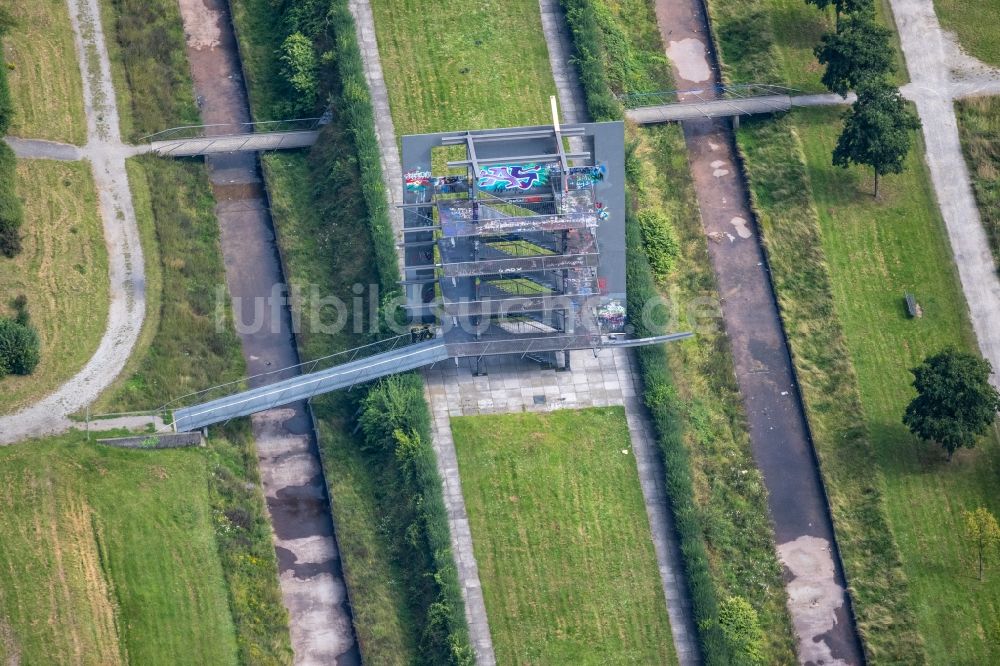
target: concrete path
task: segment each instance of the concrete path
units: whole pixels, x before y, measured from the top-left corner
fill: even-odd
[[[926,158],[940,209],[946,226],[960,277],[981,351],[996,371],[1000,371],[1000,281],[971,187],[966,164],[962,153],[953,100],[958,96],[1000,92],[1000,71],[989,67],[962,53],[951,36],[942,31],[931,0],[890,0],[911,81],[903,90],[904,96],[915,102],[922,124],[926,147]],[[993,383],[1000,386],[1000,374],[994,372]]]
[[[146,304],[144,262],[125,164],[129,151],[121,142],[116,97],[112,82],[108,55],[100,17],[98,0],[67,0],[82,77],[87,129],[87,145],[76,153],[91,162],[96,187],[109,263],[109,286],[110,306],[106,328],[97,350],[81,371],[51,394],[34,404],[12,415],[0,417],[0,444],[7,444],[29,437],[35,437],[63,431],[74,426],[68,417],[92,402],[109,386],[122,370],[135,344],[144,320]],[[46,157],[64,159],[71,156],[67,149],[48,142],[22,141],[19,147],[26,152],[47,153]]]
[[[834,536],[798,392],[757,229],[749,207],[747,187],[736,158],[732,132],[727,120],[702,120],[683,123],[691,170],[706,235],[724,239],[708,246],[722,301],[724,324],[732,347],[736,374],[748,419],[752,450],[767,486],[769,511],[774,526],[778,557],[784,566],[789,609],[798,639],[798,656],[800,663],[862,664],[863,658],[850,610],[841,565],[833,550]],[[700,0],[656,1],[656,15],[679,88],[720,81]]]
[[[307,404],[301,402],[253,415],[251,420],[278,561],[282,598],[290,616],[291,639],[296,665],[360,664],[322,469]],[[269,299],[274,288],[283,289],[283,275],[263,184],[254,154],[210,155],[207,160],[219,223],[226,276],[249,375],[253,376],[273,369],[297,365],[298,359],[289,312],[282,299]],[[202,121],[210,125],[249,122],[249,108],[226,0],[180,0],[180,6],[195,89],[202,98]],[[253,326],[258,302],[263,306],[262,326]]]
[[[637,462],[640,484],[643,494],[678,660],[683,665],[700,663],[696,634],[673,517],[669,510],[664,484],[665,474],[657,448],[654,432],[640,395],[641,385],[632,350],[615,350],[596,359],[588,352],[573,352],[572,372],[556,376],[556,384],[583,386],[598,404],[622,404],[625,408],[626,418]],[[539,0],[542,25],[558,94],[562,121],[568,123],[585,122],[588,118],[583,90],[571,61],[572,47],[565,18],[557,0]],[[586,399],[578,402],[576,392],[564,389],[559,392],[562,407],[578,407],[591,405]],[[537,367],[522,367],[521,375],[525,384],[532,384],[544,373]],[[531,408],[525,399],[511,406],[513,411]],[[609,387],[616,387],[605,399],[599,396]],[[507,382],[496,387],[507,387]]]

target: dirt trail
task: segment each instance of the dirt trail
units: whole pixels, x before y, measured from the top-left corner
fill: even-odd
[[[279,565],[279,575],[283,600],[290,614],[291,639],[296,664],[346,666],[360,663],[321,464],[307,404],[302,402],[254,415],[251,419]],[[215,199],[227,282],[236,314],[246,324],[238,327],[249,376],[272,370],[299,364],[289,309],[278,299],[269,299],[275,286],[283,288],[284,279],[264,187],[254,154],[208,156],[207,161]],[[186,32],[188,57],[205,124],[229,124],[249,121],[250,111],[226,0],[180,0],[180,9]],[[265,324],[257,329],[244,321],[254,317],[256,299],[263,299]]]
[[[689,162],[706,235],[723,240],[708,247],[723,304],[723,319],[733,352],[737,378],[748,419],[753,455],[767,486],[769,512],[774,526],[779,560],[784,564],[788,606],[798,639],[798,656],[800,663],[860,664],[864,661],[852,617],[840,563],[833,549],[833,531],[814,457],[758,232],[749,204],[747,187],[735,154],[734,138],[727,120],[698,120],[683,123]],[[707,30],[707,22],[701,0],[657,1],[654,9],[678,87],[685,90],[720,81]]]
[[[98,195],[104,234],[109,258],[110,304],[106,329],[97,350],[81,371],[51,394],[33,405],[11,415],[0,418],[0,444],[8,444],[19,440],[63,431],[75,425],[68,417],[92,402],[109,386],[122,370],[134,347],[144,320],[146,303],[144,262],[125,164],[133,149],[122,144],[119,130],[117,102],[111,78],[110,64],[100,18],[98,0],[67,0],[83,81],[83,89],[87,122],[87,144],[79,153],[91,163]]]

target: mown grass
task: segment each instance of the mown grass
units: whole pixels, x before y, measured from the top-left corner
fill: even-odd
[[[112,66],[112,77],[117,93],[121,135],[126,140],[135,140],[143,136],[173,127],[201,123],[200,114],[195,104],[193,84],[185,50],[185,41],[178,3],[172,0],[100,0],[101,16]]]
[[[537,2],[532,0],[488,1],[464,4],[459,11],[432,8],[418,0],[375,0],[372,5],[382,66],[389,94],[391,111],[397,135],[463,129],[531,125],[543,122],[549,117],[549,96],[556,94]]]
[[[922,150],[913,151],[903,175],[889,179],[877,203],[869,196],[871,176],[858,171],[831,170],[828,161],[839,131],[838,117],[827,110],[798,113],[795,120],[803,141],[812,189],[819,213],[837,309],[841,315],[879,465],[885,472],[889,513],[914,598],[918,625],[932,663],[993,663],[1000,657],[1000,571],[979,583],[970,560],[969,544],[963,541],[963,511],[985,506],[996,514],[1000,509],[997,489],[1000,476],[1000,441],[992,431],[977,450],[961,452],[950,465],[939,447],[916,440],[901,423],[901,415],[913,394],[909,369],[948,344],[976,353],[977,348],[953,264],[946,233],[924,171]],[[909,319],[900,295],[913,291],[925,314],[919,319]]]
[[[1000,97],[987,98],[973,98],[957,101],[955,105],[963,150],[970,175],[981,218],[996,262],[1000,263]]]
[[[972,55],[993,66],[1000,66],[1000,35],[997,30],[997,18],[1000,14],[1000,0],[934,0],[934,4],[939,20],[944,28],[957,34],[959,44]]]
[[[452,425],[462,483],[498,663],[572,663],[577,664],[676,663],[662,589],[623,408],[608,408],[452,418]]]
[[[0,515],[0,595],[3,611],[0,621],[0,655],[5,663],[174,664],[236,664],[237,650],[209,508],[208,476],[205,457],[199,450],[127,451],[87,444],[84,433],[76,433],[4,448],[0,453],[0,497],[4,510]]]
[[[24,206],[23,251],[13,259],[0,259],[0,315],[13,315],[11,301],[19,294],[26,295],[32,323],[38,330],[41,341],[41,361],[33,374],[26,376],[9,376],[0,381],[0,412],[9,413],[52,391],[82,368],[97,348],[106,325],[109,294],[108,262],[94,183],[88,164],[33,160],[19,160],[16,171],[16,191]]]
[[[4,4],[18,22],[3,41],[4,54],[9,70],[8,75],[15,112],[10,132],[13,136],[53,140],[83,145],[86,138],[86,124],[83,105],[82,80],[76,53],[73,33],[65,0],[35,0],[31,2],[12,2]]]

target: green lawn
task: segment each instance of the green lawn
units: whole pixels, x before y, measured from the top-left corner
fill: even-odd
[[[15,0],[3,3],[12,13],[18,23],[3,40],[4,56],[10,69],[8,73],[15,113],[10,133],[15,136],[67,142],[82,145],[86,137],[86,124],[84,115],[81,74],[76,55],[74,38],[65,0],[33,0],[29,2]]]
[[[962,541],[962,510],[985,506],[1000,514],[997,479],[1000,474],[1000,444],[994,432],[978,450],[960,452],[949,465],[938,447],[915,440],[901,423],[901,415],[912,395],[910,367],[947,345],[976,350],[943,223],[937,211],[920,149],[911,154],[904,175],[887,178],[878,203],[871,196],[872,177],[856,169],[845,171],[829,167],[829,156],[840,128],[836,115],[828,110],[796,113],[796,123],[805,149],[812,187],[823,231],[823,246],[829,261],[834,293],[858,376],[862,400],[880,466],[885,473],[889,513],[911,585],[921,632],[933,663],[989,663],[1000,659],[1000,570],[981,584],[975,579],[972,567],[961,558],[969,553]],[[913,291],[925,313],[921,319],[909,319],[902,301],[903,291]]]
[[[596,409],[453,418],[452,425],[466,503],[498,664],[655,664],[676,663],[664,599],[623,408]]]
[[[955,106],[963,149],[983,224],[988,236],[995,261],[1000,261],[1000,97],[974,98],[957,101]]]
[[[23,250],[15,259],[0,259],[0,314],[13,315],[10,301],[19,294],[26,295],[32,323],[38,330],[41,341],[41,361],[33,374],[26,376],[8,376],[0,381],[0,413],[9,413],[51,392],[81,369],[96,350],[105,329],[108,307],[108,261],[93,179],[88,164],[35,160],[18,160],[16,193],[24,203]]]
[[[955,32],[962,47],[972,55],[994,66],[1000,66],[1000,30],[998,30],[998,17],[1000,17],[1000,0],[934,0],[934,4],[940,23],[944,28]]]
[[[220,566],[210,509],[206,459],[200,450],[128,451],[85,443],[85,435],[79,433],[2,448],[0,452],[0,570],[0,658],[4,663],[157,664],[237,664],[237,650],[222,570]]]
[[[397,134],[538,124],[550,117],[549,98],[555,92],[545,39],[542,33],[538,2],[534,0],[487,1],[466,4],[458,8],[431,7],[419,0],[375,0],[372,4],[382,67],[388,89],[393,120]]]

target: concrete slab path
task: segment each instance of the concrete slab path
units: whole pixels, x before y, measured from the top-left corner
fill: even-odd
[[[926,145],[926,159],[939,206],[945,223],[981,352],[994,368],[992,383],[1000,387],[1000,281],[971,187],[968,171],[962,152],[954,106],[956,97],[1000,92],[1000,72],[964,54],[951,36],[943,31],[936,16],[932,0],[890,0],[911,82],[903,88],[904,95],[916,104]]]
[[[296,665],[307,666],[360,664],[324,478],[307,403],[301,402],[253,415],[251,421],[278,561],[282,598],[290,616],[291,641]],[[289,311],[283,300],[268,297],[284,292],[284,278],[264,187],[255,154],[212,155],[206,158],[216,205],[226,277],[249,376],[254,376],[275,368],[285,368],[299,364]],[[185,29],[188,57],[205,124],[248,123],[250,114],[237,47],[226,0],[180,0],[180,10]],[[262,308],[262,320],[257,320],[258,305]],[[286,378],[270,376],[268,381]]]
[[[862,664],[863,656],[852,618],[841,565],[834,549],[834,536],[776,303],[756,225],[749,204],[747,188],[735,151],[729,120],[697,120],[683,123],[690,167],[706,234],[723,240],[708,246],[721,297],[724,323],[732,347],[736,373],[749,423],[752,452],[767,486],[769,511],[775,531],[778,559],[784,564],[788,606],[798,639],[799,663]],[[656,1],[656,15],[679,88],[720,81],[708,34],[706,17],[700,0]]]

